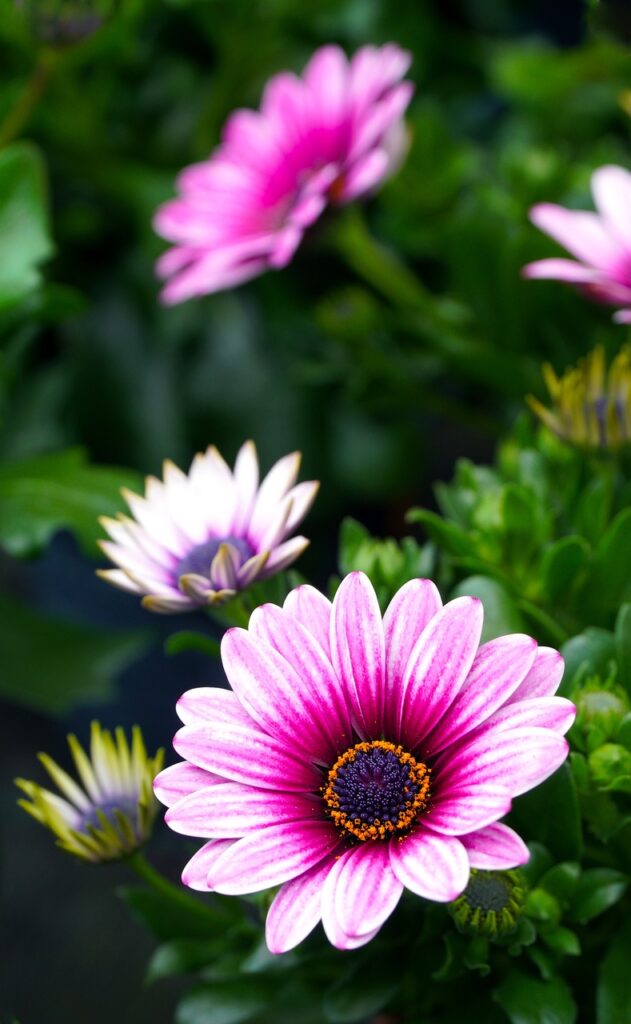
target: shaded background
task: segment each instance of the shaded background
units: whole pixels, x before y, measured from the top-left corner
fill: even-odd
[[[608,311],[589,306],[556,284],[521,282],[520,265],[557,250],[527,223],[528,206],[542,199],[586,207],[590,172],[597,164],[628,161],[628,55],[610,28],[588,31],[583,3],[482,0],[451,2],[323,0],[312,9],[291,1],[129,0],[92,37],[64,52],[23,134],[37,145],[49,195],[51,254],[35,289],[1,314],[0,455],[7,464],[81,445],[92,462],[157,473],[165,456],[186,467],[195,452],[213,441],[231,461],[244,438],[255,437],[265,467],[293,447],[304,451],[303,478],[320,478],[324,485],[304,531],[314,539],[299,568],[321,587],[335,569],[340,518],[351,513],[380,535],[404,535],[406,507],[433,504],[431,481],[449,478],[456,457],[490,458],[499,433],[516,417],[526,391],[540,391],[539,363],[548,358],[560,369],[601,339],[611,351],[623,339],[610,327]],[[86,868],[54,849],[49,836],[16,808],[10,778],[33,775],[35,754],[43,748],[67,764],[64,735],[70,728],[84,738],[95,714],[105,726],[142,724],[149,748],[171,745],[175,700],[186,687],[219,681],[221,668],[194,654],[166,657],[162,643],[173,627],[211,629],[206,620],[158,620],[95,579],[89,536],[81,550],[71,535],[50,530],[22,545],[10,543],[0,564],[2,669],[8,695],[0,721],[3,768],[3,934],[7,941],[0,1012],[23,1023],[171,1021],[179,987],[139,985],[153,943],[110,890],[128,881],[125,868]],[[365,209],[329,213],[303,244],[292,265],[235,291],[168,310],[159,305],[151,266],[163,247],[149,227],[155,206],[171,194],[176,171],[210,152],[231,109],[256,104],[268,75],[285,68],[300,69],[317,46],[335,40],[348,50],[390,39],[411,49],[417,93],[409,115],[411,149],[403,169]],[[0,21],[0,118],[11,108],[36,64],[49,3],[25,3],[19,13],[5,0]],[[431,299],[422,309],[400,293],[396,264],[367,265],[365,239],[375,238],[418,274]],[[159,827],[149,855],[175,880],[186,856],[183,840]],[[73,678],[73,695],[50,706],[45,687],[64,674]],[[42,679],[39,694],[22,690],[23,680]]]

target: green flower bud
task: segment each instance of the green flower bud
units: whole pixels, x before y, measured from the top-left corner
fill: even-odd
[[[459,931],[465,934],[496,939],[512,933],[516,928],[523,909],[526,891],[524,881],[520,872],[514,870],[500,871],[474,870],[471,874],[468,886],[458,899],[449,904],[449,911],[454,920]]]

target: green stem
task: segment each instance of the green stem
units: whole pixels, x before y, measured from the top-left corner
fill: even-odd
[[[148,883],[154,890],[185,911],[206,919],[214,924],[226,918],[224,912],[218,908],[202,903],[195,898],[189,895],[187,891],[173,884],[151,865],[140,850],[135,850],[125,861],[142,880]]]
[[[0,148],[5,146],[20,134],[46,89],[59,60],[58,54],[51,50],[43,49],[40,53],[38,59],[31,75],[13,106],[8,112],[3,122],[0,126]]]

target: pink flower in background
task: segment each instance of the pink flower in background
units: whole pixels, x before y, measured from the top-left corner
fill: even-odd
[[[118,569],[98,571],[101,577],[124,590],[143,595],[144,607],[160,612],[188,611],[199,606],[221,604],[255,581],[264,579],[289,566],[304,550],[310,541],[301,536],[286,539],[307,514],[320,485],[313,481],[296,484],[301,458],[298,452],[285,456],[276,463],[259,486],[259,469],[255,445],[250,441],[241,447],[232,472],[214,446],[195,457],[188,476],[170,462],[165,462],[163,481],[148,477],[144,498],[130,492],[123,492],[134,518],[100,519],[112,541],[101,541],[101,548]]]
[[[547,278],[561,280],[576,285],[588,297],[602,303],[622,306],[631,304],[631,173],[621,167],[610,165],[595,170],[591,180],[592,191],[598,213],[571,210],[554,204],[543,203],[534,206],[529,213],[532,222],[570,252],[577,259],[551,258],[531,263],[523,268],[523,275],[529,278]],[[623,309],[614,315],[614,320],[621,323],[631,322],[631,309]]]
[[[346,203],[378,186],[397,165],[404,149],[405,132],[402,117],[412,95],[412,84],[400,81],[410,65],[410,55],[392,43],[378,48],[366,46],[349,61],[338,46],[325,46],[314,54],[301,77],[287,71],[274,76],[265,88],[260,111],[239,110],[232,114],[224,129],[221,143],[208,160],[184,169],[177,181],[180,196],[158,208],[154,224],[156,232],[175,245],[158,262],[158,275],[169,280],[162,293],[163,302],[170,304],[238,285],[270,268],[282,268],[290,261],[306,229],[318,218],[328,203]]]
[[[192,888],[229,894],[245,894],[281,885],[268,913],[266,931],[269,949],[279,954],[299,944],[321,920],[330,942],[345,950],[369,943],[395,908],[405,888],[431,901],[451,901],[465,889],[471,868],[507,869],[528,861],[528,851],[518,834],[498,820],[510,810],[512,798],[543,782],[564,761],[568,748],[563,736],[576,714],[571,702],[554,696],[564,668],[561,656],[524,635],[504,636],[479,646],[483,614],[481,602],[465,596],[443,605],[430,580],[412,580],[398,591],[382,619],[375,593],[366,575],[355,572],[344,579],[332,604],[310,585],[294,589],[282,608],[267,604],[254,611],[248,629],[228,630],[222,644],[222,659],[232,690],[205,688],[188,691],[177,704],[183,725],[173,742],[183,759],[156,777],[155,793],[169,808],[165,819],[175,831],[209,840],[186,865],[182,878]]]

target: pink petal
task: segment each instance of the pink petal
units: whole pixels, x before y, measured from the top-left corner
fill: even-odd
[[[315,588],[309,585],[301,585],[289,593],[282,607],[307,629],[321,646],[326,655],[330,657],[330,627],[332,608],[331,602]]]
[[[474,784],[444,787],[435,794],[430,811],[422,816],[423,825],[432,830],[441,834],[459,836],[492,823],[507,814],[511,807],[511,798],[508,789],[500,784],[487,783],[483,786]]]
[[[341,685],[329,660],[312,634],[286,611],[272,604],[260,606],[252,614],[249,625],[249,633],[271,647],[288,662],[302,682],[300,688],[306,714],[313,723],[318,734],[324,738],[328,748],[329,760],[333,760],[351,743],[352,731],[350,716]]]
[[[508,705],[522,700],[554,695],[562,679],[565,665],[563,657],[554,649],[546,647],[539,647],[532,667],[523,680],[506,702]]]
[[[236,507],[232,528],[238,536],[244,531],[249,522],[257,491],[259,479],[259,471],[256,447],[252,441],[248,441],[242,447],[237,456],[234,469],[234,482],[237,494]]]
[[[263,641],[257,633],[235,628],[225,633],[221,646],[222,661],[229,680],[241,703],[266,732],[284,742],[286,749],[303,759],[327,760],[330,754],[330,744],[324,731],[327,727],[323,720],[327,707],[342,707],[341,700],[335,698],[335,680],[324,656],[317,662],[317,650],[312,651],[312,666],[328,689],[328,700],[322,701],[315,689],[315,682],[304,676],[270,644]],[[295,652],[299,652],[301,640],[300,628],[288,615],[281,621],[275,620],[275,628],[283,633],[284,644],[292,644]],[[338,728],[343,730],[342,722],[333,722],[333,729],[339,740]],[[255,617],[255,625],[266,615],[264,611]],[[267,619],[274,620],[274,613],[268,610]]]
[[[266,943],[271,953],[278,954],[286,952],[294,948],[305,939],[321,920],[322,912],[322,892],[324,883],[335,862],[332,855],[321,863],[283,885],[275,897],[268,912],[266,922]]]
[[[382,620],[377,598],[368,577],[361,573],[355,572],[348,575],[342,582],[334,599],[331,626],[331,645],[333,664],[346,692],[347,699],[363,736],[379,738],[383,727],[382,715],[385,684],[385,645]]]
[[[187,269],[178,274],[165,286],[160,294],[161,301],[166,305],[173,305],[192,298],[236,287],[263,273],[269,267],[265,258],[253,258],[233,266],[217,263],[213,253],[211,257],[201,257]]]
[[[286,526],[286,534],[291,533],[297,527],[307,514],[314,501],[319,489],[319,483],[315,481],[307,481],[299,484],[294,487],[288,492],[287,497],[291,502],[291,508]]]
[[[294,452],[280,459],[268,473],[262,482],[258,492],[253,511],[250,526],[250,536],[257,541],[268,528],[270,522],[276,514],[279,505],[288,492],[294,485],[299,471],[301,458],[300,453]]]
[[[404,886],[394,874],[390,865],[389,843],[368,843],[353,848],[345,860],[337,876],[334,896],[336,917],[343,932],[354,937],[376,932],[395,909],[402,894]]]
[[[469,860],[462,844],[458,839],[447,836],[440,836],[419,827],[405,839],[392,841],[389,845],[391,865],[395,874],[407,889],[427,899],[438,902],[448,902],[456,898],[466,887],[469,877]]]
[[[294,562],[304,551],[308,546],[310,542],[304,536],[298,536],[277,546],[271,553],[259,575],[262,580],[283,570]]]
[[[325,124],[336,125],[344,115],[348,101],[349,71],[348,62],[342,50],[338,46],[328,45],[317,50],[304,71],[303,78],[314,99],[314,107]]]
[[[384,731],[393,735],[397,734],[398,725],[396,711],[397,701],[406,667],[411,653],[418,639],[428,623],[443,608],[439,592],[431,580],[414,579],[402,586],[393,597],[385,613],[383,621],[386,652],[386,685],[384,705]]]
[[[229,895],[236,895],[259,891],[282,883],[301,875],[327,857],[340,843],[335,829],[328,823],[319,821],[302,821],[304,822],[282,823],[258,830],[237,841],[213,866],[208,880],[213,890]]]
[[[504,730],[500,726],[484,728],[482,734],[471,740],[466,739],[455,748],[449,748],[441,754],[435,767],[436,776],[440,778],[441,787],[456,787],[474,784],[482,786],[488,784],[505,786],[512,796],[516,796],[536,786],[555,771],[567,757],[568,745],[564,738],[547,729],[527,727]]]
[[[607,272],[620,261],[624,254],[624,248],[605,227],[603,221],[597,214],[581,211],[570,210],[554,204],[542,203],[533,207],[530,212],[530,219],[538,228],[548,234],[573,255],[590,266]]]
[[[204,845],[187,863],[182,873],[182,881],[184,885],[199,891],[211,891],[207,880],[209,871],[213,868],[216,861],[234,844],[233,840],[212,840]]]
[[[293,822],[322,817],[322,803],[320,798],[315,796],[310,797],[291,793],[279,793],[258,789],[238,783],[226,782],[206,789],[200,789],[181,799],[168,810],[164,820],[174,831],[191,836],[222,838],[238,838],[257,830],[282,822]]]
[[[510,729],[526,726],[534,726],[552,730],[562,735],[568,731],[576,718],[576,707],[571,701],[560,697],[544,697],[513,703],[501,708],[490,717],[487,724],[495,728]]]
[[[522,268],[522,276],[531,279],[554,279],[579,284],[590,284],[599,282],[603,280],[602,272],[574,261],[562,258],[548,258],[530,263]]]
[[[358,936],[351,936],[343,930],[339,918],[336,899],[338,879],[354,850],[347,850],[337,857],[324,882],[322,893],[322,922],[325,933],[333,946],[343,950],[355,949],[368,943],[377,933],[378,929]]]
[[[435,754],[454,741],[472,730],[487,719],[506,701],[517,688],[533,665],[537,650],[537,642],[526,635],[513,634],[494,639],[479,648],[464,684],[446,713],[424,742],[423,747],[424,751]]]
[[[265,789],[287,791],[316,791],[321,780],[319,774],[304,762],[296,759],[287,752],[286,745],[252,728],[222,723],[210,724],[185,726],[175,735],[173,743],[174,747],[181,756],[195,764],[226,779]]]
[[[618,324],[627,324],[631,323],[631,309],[627,309],[625,310],[621,310],[615,313],[613,317],[613,321]]]
[[[527,863],[530,856],[528,849],[517,833],[504,824],[496,823],[469,835],[461,836],[461,841],[467,852],[471,867],[480,869],[493,870],[510,869]]]
[[[389,155],[384,149],[374,149],[359,161],[355,165],[346,175],[344,179],[344,185],[342,194],[344,202],[349,202],[361,195],[371,190],[382,180],[386,177],[389,164]]]
[[[158,774],[153,783],[154,792],[158,800],[168,807],[199,789],[204,789],[216,784],[225,784],[223,779],[185,761],[171,765]]]
[[[419,638],[409,659],[402,686],[399,717],[401,734],[409,749],[414,749],[442,716],[447,712],[469,673],[478,647],[483,622],[483,606],[478,599],[466,596],[458,598],[448,603],[428,624]]]
[[[596,205],[604,219],[610,232],[625,246],[631,257],[631,174],[625,169],[619,166],[611,165],[599,167],[592,175],[591,186]]]
[[[241,725],[247,728],[254,728],[255,724],[251,717],[240,703],[235,693],[219,687],[198,687],[185,692],[177,702],[176,709],[178,716],[184,725],[200,724],[206,722]]]

